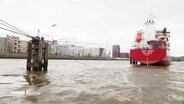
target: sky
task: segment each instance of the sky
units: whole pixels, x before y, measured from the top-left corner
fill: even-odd
[[[184,55],[184,48],[182,47],[184,43],[183,39],[184,31],[184,0],[0,0],[0,19],[1,19],[15,26],[29,34],[36,37],[38,29],[40,30],[40,35],[50,40],[52,39],[56,39],[61,42],[76,43],[84,43],[88,45],[103,47],[111,49],[113,44],[119,44],[121,47],[121,52],[129,52],[129,50],[132,46],[132,42],[133,42],[137,31],[141,29],[143,24],[147,19],[149,15],[154,15],[155,17],[156,28],[160,30],[166,27],[171,33],[170,41],[171,45],[171,56],[180,56]],[[17,35],[6,31],[0,30],[0,36],[13,35]],[[28,39],[27,37],[21,36],[21,39]],[[56,26],[52,27],[53,24],[56,24]]]

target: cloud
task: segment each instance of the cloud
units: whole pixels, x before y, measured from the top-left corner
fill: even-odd
[[[112,44],[120,44],[124,47],[125,51],[129,51],[130,45],[133,40],[137,30],[139,30],[143,24],[149,14],[154,14],[156,18],[156,24],[158,29],[161,29],[166,26],[171,33],[171,40],[174,40],[181,41],[181,38],[184,33],[183,31],[184,23],[183,19],[184,17],[184,9],[183,5],[184,1],[180,0],[161,0],[163,1],[157,0],[120,0],[12,0],[1,0],[0,5],[1,19],[2,19],[35,36],[37,33],[37,29],[40,29],[40,33],[45,34],[52,34],[52,29],[50,26],[53,24],[57,24],[54,30],[54,37],[57,39],[65,38],[71,41],[76,41],[102,43],[107,43],[107,41]],[[174,41],[171,41],[171,44],[174,44],[171,51],[174,50],[174,55],[183,54],[183,50],[176,49],[173,47],[179,47],[181,43],[174,43]]]

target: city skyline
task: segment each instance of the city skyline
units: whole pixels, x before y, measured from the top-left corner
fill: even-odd
[[[52,34],[54,39],[85,43],[94,43],[99,46],[100,44],[112,46],[114,44],[119,44],[124,52],[128,52],[132,45],[132,43],[136,34],[136,31],[140,30],[148,15],[153,14],[156,18],[156,29],[162,29],[166,26],[171,33],[170,43],[171,41],[171,56],[180,56],[184,55],[184,49],[181,48],[183,43],[182,37],[184,24],[183,18],[184,16],[182,13],[184,11],[184,7],[182,5],[184,1],[180,0],[170,1],[172,0],[148,0],[150,1],[142,0],[137,1],[129,0],[71,0],[64,0],[60,1],[56,0],[13,0],[15,1],[7,0],[1,0],[0,3],[1,19],[13,25],[30,34],[37,35],[37,30],[40,29],[40,35],[46,37],[44,38],[52,39]],[[0,33],[3,35],[9,34],[9,32],[0,30]],[[53,24],[56,24],[53,28]]]

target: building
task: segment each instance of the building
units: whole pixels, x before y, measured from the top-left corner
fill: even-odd
[[[91,48],[85,48],[84,51],[83,56],[88,57],[94,56],[93,53],[93,49]]]
[[[18,44],[19,40],[19,37],[13,36],[12,36],[7,35],[6,39],[7,37],[7,46],[6,44],[7,52],[10,53],[18,53],[18,46],[19,42]]]
[[[72,56],[70,54],[70,47],[62,45],[57,46],[57,50],[56,48],[58,55],[68,56]]]
[[[120,53],[120,58],[129,58],[129,53]]]
[[[21,54],[27,53],[27,48],[28,42],[27,41],[19,40],[18,43],[18,53],[23,53]]]
[[[52,45],[51,43],[50,48],[50,52],[48,52],[52,55],[57,55],[57,45]]]
[[[117,58],[115,57],[120,57],[120,45],[113,45],[112,50],[112,57]]]
[[[83,57],[105,57],[105,49],[103,48],[86,48],[82,46],[68,45],[55,45],[51,44],[51,55],[64,56],[68,56]]]
[[[92,55],[90,56],[95,57],[99,57],[100,55],[100,48],[92,48]]]
[[[105,49],[103,48],[99,48],[99,56],[101,57],[105,57]]]
[[[57,40],[55,40],[51,41],[51,44],[49,46],[49,51],[50,55],[58,55],[58,49],[57,51],[58,47],[58,43]],[[49,42],[48,40],[47,42]]]
[[[6,52],[7,50],[7,45],[6,47],[7,41],[6,37],[0,37],[0,52]]]
[[[7,53],[5,52],[12,53],[26,53],[27,51],[27,41],[25,41],[19,40],[19,37],[13,36],[6,35],[8,36],[6,37],[0,37],[0,52],[2,52]]]
[[[84,52],[84,48],[80,47],[71,47],[70,51],[72,56],[82,57]]]

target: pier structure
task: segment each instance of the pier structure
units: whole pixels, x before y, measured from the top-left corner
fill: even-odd
[[[0,19],[0,24],[3,26],[0,26],[0,29],[14,33],[24,36],[31,38],[32,40],[31,39],[28,43],[27,61],[27,71],[47,71],[48,61],[48,43],[44,41],[44,39],[42,36],[41,38],[38,36],[35,37],[30,35],[14,26]]]
[[[27,60],[27,70],[30,71],[47,71],[48,61],[48,43],[44,41],[44,38],[43,37],[41,38],[37,36],[36,38],[31,38],[33,39],[29,41],[28,44]]]

